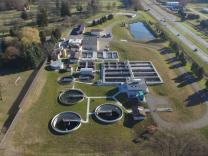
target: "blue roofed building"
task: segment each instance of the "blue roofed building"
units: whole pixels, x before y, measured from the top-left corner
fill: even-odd
[[[135,98],[141,102],[146,102],[145,95],[150,92],[149,91],[145,81],[141,79],[137,79],[129,81],[128,81],[125,83],[123,83],[118,86],[120,92],[122,93],[126,93],[128,97],[128,98],[132,99],[136,99]]]

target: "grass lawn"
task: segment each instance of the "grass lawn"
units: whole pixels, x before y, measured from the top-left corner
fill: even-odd
[[[207,3],[189,3],[186,7],[192,12],[200,15],[200,18],[205,19],[207,19],[208,17],[208,15],[202,12],[201,12],[203,8],[204,8],[208,7]]]
[[[95,28],[102,29],[113,23],[117,21],[122,21],[128,19],[127,17],[123,16],[114,16],[114,18],[110,20],[108,20],[102,24],[100,24],[89,28]]]
[[[118,0],[101,0],[99,1],[103,4],[101,5],[108,6],[106,5],[111,4],[111,7],[114,2],[115,4],[115,6],[118,7],[122,7],[123,5],[122,1]],[[114,7],[114,9],[115,9],[115,8]]]
[[[27,110],[23,112],[6,143],[6,148],[10,151],[23,156],[42,155],[47,156],[60,155],[65,156],[72,155],[81,155],[85,154],[92,155],[131,155],[141,153],[142,156],[142,150],[141,146],[133,143],[132,140],[143,131],[146,126],[152,123],[151,116],[146,120],[139,123],[132,122],[129,117],[125,114],[123,119],[115,124],[105,125],[98,123],[91,117],[88,124],[82,124],[79,130],[71,134],[65,135],[55,135],[51,133],[48,127],[49,123],[53,116],[62,111],[75,111],[80,114],[83,119],[85,119],[86,114],[86,101],[72,106],[63,106],[58,103],[57,100],[58,93],[65,88],[69,88],[72,86],[61,86],[56,83],[56,81],[60,74],[53,72],[48,72],[47,81],[41,96],[38,101]],[[114,101],[107,99],[91,99],[90,111],[92,111],[99,105],[105,103],[113,103]],[[84,90],[87,95],[92,94],[92,90],[87,86],[85,86],[86,90]],[[96,87],[93,92],[100,91],[100,87]],[[102,96],[107,90],[107,86],[106,89],[102,89]],[[110,86],[108,90],[112,89]]]
[[[188,22],[183,22],[182,24],[192,31],[193,32],[198,35],[202,38],[206,40],[207,42],[208,40],[208,35],[207,37],[204,33],[197,30]]]
[[[193,38],[192,36],[185,32],[183,30],[176,26],[172,25],[178,32],[187,38],[194,44],[202,50],[207,53],[208,53],[208,51],[206,47],[202,44]]]
[[[1,72],[0,79],[1,90],[2,98],[4,100],[0,101],[0,126],[1,128],[8,117],[9,115],[9,110],[13,103],[15,101],[24,85],[26,82],[28,78],[32,72],[31,69],[30,71],[26,71],[22,72],[7,74],[5,75],[2,73]],[[21,78],[15,85],[15,82],[18,77],[22,77]]]
[[[133,39],[133,37],[130,32],[128,28],[126,27],[121,27],[121,23],[117,24],[117,25],[113,27],[112,32],[114,35],[114,39],[121,40],[122,39],[123,40],[127,40],[132,41]]]

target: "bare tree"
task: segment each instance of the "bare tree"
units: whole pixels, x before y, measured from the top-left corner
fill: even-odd
[[[2,85],[0,83],[0,101],[3,101],[2,92]]]
[[[198,134],[198,133],[194,131],[174,130],[175,131],[167,130],[161,130],[155,134],[149,141],[148,145],[144,147],[146,147],[154,153],[153,155],[164,156],[207,156],[208,152],[207,140],[202,136]]]

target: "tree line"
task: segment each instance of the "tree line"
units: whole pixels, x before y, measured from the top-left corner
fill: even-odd
[[[176,59],[180,60],[182,65],[185,66],[187,63],[187,59],[184,51],[180,48],[176,42],[170,41],[169,47],[171,48],[174,53],[175,51]],[[191,67],[191,71],[194,73],[198,80],[202,80],[204,77],[205,72],[203,68],[198,64],[196,62],[192,62]],[[207,79],[205,83],[206,89],[208,89],[208,81]]]
[[[103,16],[99,19],[95,20],[93,20],[91,26],[94,26],[105,23],[105,22],[114,18],[113,14],[109,14],[111,15]]]

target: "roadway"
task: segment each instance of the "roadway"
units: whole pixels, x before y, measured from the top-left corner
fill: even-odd
[[[169,13],[161,8],[151,0],[145,0],[140,2],[143,5],[144,9],[150,9],[149,12],[155,19],[159,21],[159,23],[165,27],[174,35],[184,44],[188,47],[203,61],[207,63],[208,63],[208,46],[208,42],[207,42],[199,36],[198,36],[179,22],[177,22],[178,18],[174,15]],[[188,38],[179,32],[178,30],[181,30],[181,32],[184,32],[189,35],[192,39]],[[203,50],[196,44],[197,42],[203,46],[204,48],[202,49],[207,49],[206,51]],[[198,50],[194,52],[194,49],[196,49]]]

